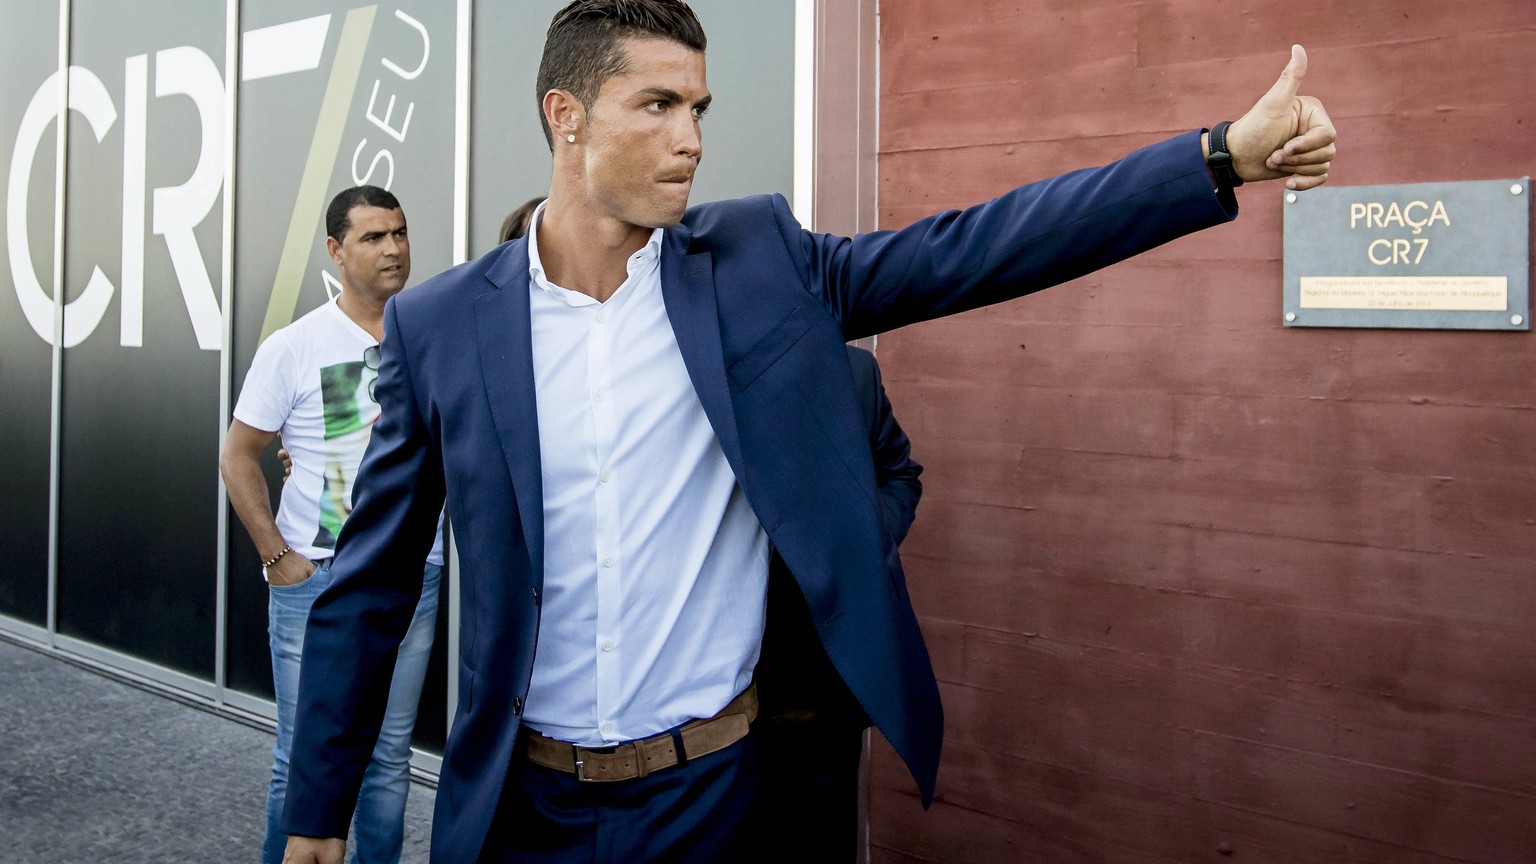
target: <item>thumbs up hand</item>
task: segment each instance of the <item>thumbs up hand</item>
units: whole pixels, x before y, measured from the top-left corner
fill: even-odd
[[[1307,69],[1307,55],[1301,45],[1293,45],[1290,61],[1275,83],[1244,116],[1229,126],[1227,141],[1236,173],[1246,181],[1286,178],[1286,188],[1297,190],[1310,189],[1325,183],[1335,152],[1336,131],[1320,101],[1313,97],[1299,95],[1300,86]]]

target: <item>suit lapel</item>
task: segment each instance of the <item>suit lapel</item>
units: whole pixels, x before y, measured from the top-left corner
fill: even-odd
[[[738,478],[745,477],[738,431],[727,383],[711,254],[706,251],[688,253],[690,234],[685,226],[679,225],[666,231],[661,264],[661,279],[665,308],[691,381],[730,465]]]
[[[491,410],[492,418],[512,480],[525,539],[535,575],[543,571],[543,507],[542,476],[531,338],[526,236],[507,248],[486,274],[494,289],[475,298],[474,307],[481,373]]]

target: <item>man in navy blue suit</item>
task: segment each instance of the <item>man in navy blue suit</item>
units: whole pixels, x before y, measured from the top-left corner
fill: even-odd
[[[420,568],[445,501],[458,539],[461,603],[459,704],[444,754],[433,831],[434,861],[733,861],[753,858],[750,814],[758,776],[752,672],[759,655],[771,548],[796,580],[828,659],[854,699],[907,765],[926,805],[932,798],[943,732],[938,690],[891,535],[881,518],[873,461],[844,354],[845,341],[1031,293],[1236,216],[1235,184],[1277,177],[1298,190],[1325,182],[1336,136],[1320,103],[1297,94],[1307,58],[1298,46],[1278,82],[1243,117],[1142,149],[1113,164],[1027,185],[966,211],[941,213],[901,230],[844,238],[805,231],[779,195],[686,206],[702,150],[700,122],[709,103],[702,28],[682,0],[575,0],[551,23],[536,87],[553,158],[551,192],[523,237],[395,297],[388,307],[376,395],[382,407],[333,565],[334,586],[316,602],[309,620],[284,826],[291,861],[340,861],[348,818],[383,712],[394,655],[422,587]]]

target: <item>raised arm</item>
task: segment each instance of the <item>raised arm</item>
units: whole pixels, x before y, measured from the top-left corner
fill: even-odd
[[[1230,188],[1218,188],[1208,164],[1208,133],[1200,129],[1136,151],[1116,162],[1025,185],[969,209],[939,213],[900,229],[844,238],[801,230],[783,201],[776,202],[776,221],[792,257],[801,262],[804,284],[841,323],[845,337],[851,339],[1011,299],[1082,276],[1177,238],[1235,218],[1238,204]],[[1335,131],[1319,101],[1298,95],[1307,55],[1298,45],[1276,84],[1227,130],[1227,144],[1237,175],[1246,181],[1285,178],[1291,188],[1311,188],[1326,181],[1335,149]]]

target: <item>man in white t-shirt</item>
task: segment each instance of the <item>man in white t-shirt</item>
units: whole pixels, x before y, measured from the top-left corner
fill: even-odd
[[[330,564],[337,536],[351,509],[352,485],[380,410],[374,395],[385,301],[403,289],[411,270],[406,221],[396,196],[377,186],[358,186],[343,191],[332,200],[327,215],[327,251],[340,272],[340,296],[269,336],[258,348],[237,403],[219,463],[232,503],[262,558],[262,573],[269,585],[269,626],[278,721],[273,770],[266,803],[267,827],[262,861],[280,864],[286,841],[278,826],[286,791],[304,634],[310,607],[330,582]],[[398,862],[401,853],[404,813],[409,784],[410,740],[432,645],[443,556],[442,524],[426,561],[422,593],[396,661],[386,717],[362,785],[354,817],[356,862]],[[293,462],[275,519],[259,459],[279,434]]]

